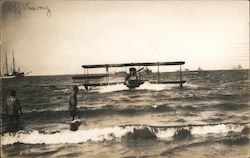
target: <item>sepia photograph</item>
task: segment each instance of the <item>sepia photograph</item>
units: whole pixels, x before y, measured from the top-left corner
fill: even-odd
[[[0,0],[0,9],[0,100],[1,158],[146,158],[250,158],[250,60],[249,43],[250,33],[249,0],[95,0]]]

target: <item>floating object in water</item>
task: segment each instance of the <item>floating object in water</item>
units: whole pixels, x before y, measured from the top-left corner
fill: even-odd
[[[75,119],[77,120],[74,120],[69,123],[70,125],[70,130],[73,131],[77,131],[79,127],[82,123],[83,122],[79,119]]]

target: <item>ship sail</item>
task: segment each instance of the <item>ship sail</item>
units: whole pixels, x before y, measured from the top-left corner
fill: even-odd
[[[15,58],[13,48],[12,50],[12,54],[13,58],[12,59],[12,63],[10,67],[12,68],[9,70],[8,61],[7,51],[5,54],[5,72],[7,72],[3,74],[2,78],[9,78],[20,77],[24,77],[24,72],[20,71],[20,68],[17,72],[16,69]]]

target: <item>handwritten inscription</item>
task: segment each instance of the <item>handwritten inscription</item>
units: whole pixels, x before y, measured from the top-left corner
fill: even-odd
[[[33,5],[28,2],[24,3],[20,3],[14,2],[16,3],[11,3],[13,4],[9,6],[8,9],[10,11],[15,13],[16,14],[21,15],[23,11],[44,11],[46,15],[46,16],[50,17],[52,14],[52,12],[50,8],[48,7],[50,6],[44,5]]]

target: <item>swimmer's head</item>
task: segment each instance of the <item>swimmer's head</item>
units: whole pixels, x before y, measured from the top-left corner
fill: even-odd
[[[16,91],[12,89],[10,91],[10,95],[12,96],[16,96]]]
[[[73,90],[76,92],[78,92],[78,86],[76,85],[74,85]]]

